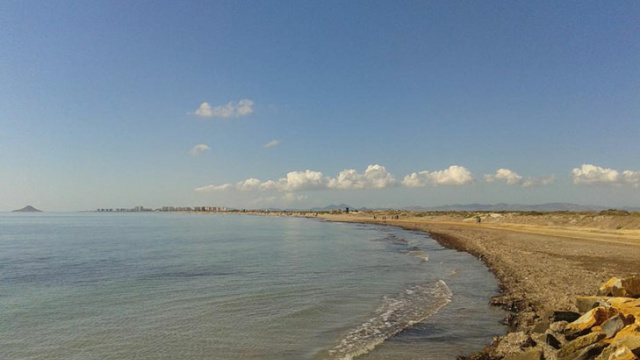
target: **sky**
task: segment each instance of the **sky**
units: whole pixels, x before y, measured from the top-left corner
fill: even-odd
[[[552,1],[107,1],[0,1],[0,211],[9,211],[29,204],[49,212],[115,208],[177,206],[224,206],[238,208],[307,208],[343,202],[356,207],[397,207],[500,202],[526,204],[565,202],[616,207],[640,205],[640,1]]]

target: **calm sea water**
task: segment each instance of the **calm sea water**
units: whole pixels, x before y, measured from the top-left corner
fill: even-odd
[[[495,279],[480,262],[467,254],[445,249],[422,233],[371,225],[329,223],[306,219],[224,215],[152,214],[0,214],[0,359],[348,359],[361,355],[361,359],[454,359],[456,355],[476,350],[506,330],[498,323],[504,314],[485,305],[498,288]]]

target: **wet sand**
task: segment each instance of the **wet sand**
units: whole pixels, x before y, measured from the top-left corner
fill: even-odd
[[[574,302],[577,295],[590,295],[595,293],[600,285],[613,276],[626,277],[640,274],[640,230],[628,230],[573,226],[543,225],[525,221],[518,223],[476,223],[468,218],[464,220],[402,216],[397,220],[388,215],[384,220],[379,214],[375,220],[371,214],[321,214],[317,217],[328,221],[351,222],[360,222],[392,225],[411,230],[425,231],[444,246],[467,252],[483,260],[500,281],[502,294],[490,300],[492,304],[514,311],[507,319],[513,331],[530,331],[537,319],[552,310],[576,310]]]

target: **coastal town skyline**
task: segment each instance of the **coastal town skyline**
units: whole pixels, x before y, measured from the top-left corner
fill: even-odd
[[[299,2],[131,3],[115,1],[86,3],[29,1],[0,3],[0,79],[0,211],[12,211],[28,204],[50,211],[77,211],[105,208],[161,207],[167,204],[212,204],[239,209],[278,208],[305,209],[343,203],[368,208],[432,207],[453,204],[515,204],[568,203],[609,207],[640,207],[640,132],[636,131],[640,110],[640,60],[639,3],[617,3],[409,2],[400,6],[390,2]]]

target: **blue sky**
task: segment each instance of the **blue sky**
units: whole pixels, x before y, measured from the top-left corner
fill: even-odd
[[[569,202],[613,206],[640,206],[640,2],[414,1],[291,1],[141,2],[107,1],[0,1],[0,210],[11,210],[29,204],[48,210],[81,210],[105,207],[218,205],[236,207],[308,207],[340,202],[370,207],[430,206],[457,203],[520,203]]]

